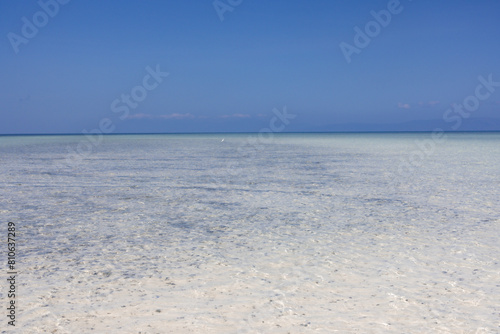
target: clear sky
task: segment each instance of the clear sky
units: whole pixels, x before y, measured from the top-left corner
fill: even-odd
[[[293,114],[283,131],[316,131],[349,129],[361,124],[395,124],[416,121],[439,123],[445,128],[466,129],[468,124],[500,124],[500,83],[500,52],[500,0],[451,0],[447,1],[415,0],[348,1],[342,0],[217,0],[172,1],[156,0],[106,1],[98,0],[0,1],[0,134],[25,133],[78,133],[97,129],[105,118],[104,127],[113,132],[258,131],[274,117],[273,109]],[[453,104],[469,103],[467,117],[449,108]],[[461,125],[451,119],[463,118]]]

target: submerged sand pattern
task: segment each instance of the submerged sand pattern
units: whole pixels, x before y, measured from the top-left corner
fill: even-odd
[[[19,333],[451,333],[496,333],[500,331],[500,285],[499,244],[500,134],[454,134],[409,175],[398,175],[398,162],[416,147],[414,141],[425,139],[428,134],[281,135],[251,151],[241,149],[248,135],[224,135],[224,142],[216,135],[168,136],[111,136],[73,168],[59,169],[54,166],[65,158],[67,145],[76,145],[80,137],[0,138],[2,157],[0,180],[2,221],[16,221],[19,227]]]

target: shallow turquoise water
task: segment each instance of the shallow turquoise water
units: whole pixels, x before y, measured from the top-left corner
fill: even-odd
[[[19,257],[22,269],[21,325],[28,332],[57,330],[70,332],[85,325],[85,318],[96,317],[104,326],[110,318],[103,315],[123,301],[117,292],[139,283],[146,287],[123,306],[127,309],[149,303],[154,294],[170,312],[163,312],[158,319],[168,329],[183,323],[194,332],[265,332],[300,328],[302,332],[415,332],[494,333],[500,330],[499,288],[500,158],[500,133],[455,133],[436,143],[429,134],[276,134],[271,137],[243,134],[167,135],[112,135],[94,143],[82,136],[0,136],[1,220],[17,222],[21,233]],[[235,291],[230,299],[221,299],[224,293],[207,298],[208,282],[227,292],[229,285]],[[158,292],[152,280],[178,279]],[[130,326],[139,328],[146,321],[130,312]],[[177,294],[190,296],[190,304],[182,306]],[[88,294],[99,286],[105,293]],[[234,316],[224,320],[222,314],[230,312]],[[173,313],[183,315],[182,319],[170,318]]]

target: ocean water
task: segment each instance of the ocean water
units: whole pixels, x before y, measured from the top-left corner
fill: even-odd
[[[17,225],[17,333],[475,333],[500,333],[500,133],[454,133],[434,142],[430,134],[277,134],[265,136],[240,134],[170,135],[111,135],[94,144],[82,136],[0,136],[0,217]],[[0,296],[6,308],[6,279],[1,279]],[[1,322],[2,333],[10,333],[5,315]],[[6,261],[2,261],[2,276],[6,276]]]

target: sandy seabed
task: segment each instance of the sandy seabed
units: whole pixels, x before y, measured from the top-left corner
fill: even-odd
[[[390,145],[392,138],[332,137],[278,137],[249,160],[236,151],[246,139],[242,136],[226,137],[223,146],[218,137],[118,136],[110,138],[74,169],[54,170],[54,161],[62,160],[68,140],[76,142],[77,138],[48,138],[4,143],[2,149],[10,162],[1,164],[2,219],[18,222],[18,313],[16,330],[1,325],[2,333],[384,333],[500,333],[500,228],[499,181],[500,135],[485,138],[452,136],[410,176],[397,175],[395,161],[414,147],[414,136],[398,138],[397,144]],[[1,300],[6,301],[6,285],[1,285]]]

